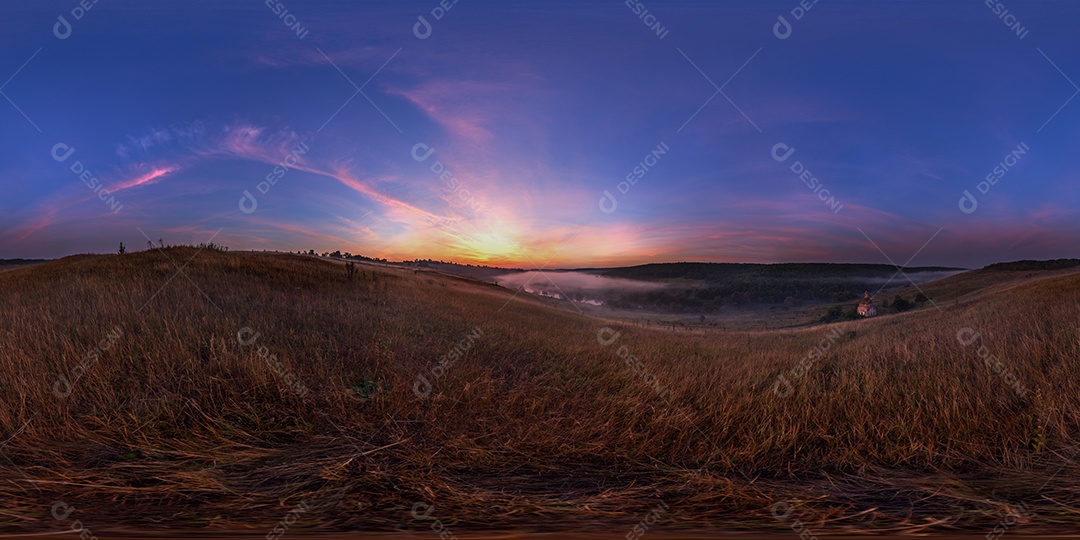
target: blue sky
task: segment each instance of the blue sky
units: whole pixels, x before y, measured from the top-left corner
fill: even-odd
[[[168,3],[101,0],[79,15],[76,1],[0,6],[0,182],[0,257],[51,257],[145,246],[147,237],[177,243],[221,242],[233,249],[343,250],[393,259],[432,258],[503,265],[598,266],[686,260],[766,262],[812,261],[906,263],[973,267],[1004,260],[1077,256],[1080,216],[1079,103],[1069,99],[1080,90],[1079,4],[1074,2],[870,1],[769,2],[500,2],[460,0],[440,14],[440,2],[233,1]],[[661,145],[665,150],[642,176],[633,170]],[[791,26],[790,36],[780,40],[774,28],[782,16]],[[965,190],[978,202],[973,212],[960,209]],[[417,37],[419,16],[431,24],[428,38]],[[785,161],[774,159],[775,148],[795,149]]]

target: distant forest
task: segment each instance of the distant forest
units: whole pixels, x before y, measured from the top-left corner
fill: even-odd
[[[0,265],[17,265],[36,264],[40,263],[49,262],[49,259],[27,259],[17,258],[15,259],[0,259]]]
[[[1080,265],[1080,259],[1057,259],[1044,261],[1028,260],[992,264],[984,268],[985,270],[994,271],[1050,271],[1076,267]]]

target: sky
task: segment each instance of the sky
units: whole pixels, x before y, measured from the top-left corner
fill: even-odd
[[[1080,98],[1080,2],[999,0],[607,1],[603,2],[238,0],[168,2],[123,0],[1,1],[0,9],[0,236],[0,258],[53,258],[79,253],[146,249],[148,239],[173,244],[219,243],[233,250],[335,251],[396,260],[424,259],[531,268],[595,267],[681,261],[750,262],[851,262],[974,268],[1000,261],[1080,256]]]

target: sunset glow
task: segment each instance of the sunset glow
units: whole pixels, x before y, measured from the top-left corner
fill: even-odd
[[[0,318],[0,538],[137,538],[651,540],[670,538],[1034,538],[1080,531],[1080,382],[1080,40],[1080,0],[2,0],[0,6]]]
[[[1069,2],[1032,6],[1022,17],[1027,28],[1043,28],[1021,39],[978,4],[941,6],[932,19],[902,3],[885,3],[869,18],[852,2],[820,3],[781,40],[776,34],[777,10],[770,6],[744,5],[735,19],[720,5],[657,5],[647,12],[620,5],[579,7],[572,18],[510,3],[457,3],[423,40],[414,33],[416,6],[345,4],[335,14],[293,6],[289,26],[272,13],[239,3],[211,17],[111,1],[95,6],[64,40],[51,33],[57,10],[35,4],[3,33],[2,65],[12,77],[2,91],[13,103],[0,110],[5,149],[0,253],[9,257],[56,257],[86,250],[112,252],[118,243],[144,244],[143,235],[194,245],[213,237],[233,249],[336,250],[396,259],[429,258],[490,265],[577,267],[688,260],[764,262],[813,261],[902,262],[918,252],[917,264],[977,266],[994,260],[1069,256],[1080,239],[1080,169],[1070,160],[1057,160],[1080,142],[1071,81],[1080,80],[1080,59],[1069,29],[1052,23],[1080,7]],[[54,148],[72,151],[64,161],[54,159]]]

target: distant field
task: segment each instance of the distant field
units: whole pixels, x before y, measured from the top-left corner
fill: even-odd
[[[1080,525],[1080,379],[1080,274],[1074,270],[967,273],[923,286],[932,301],[913,311],[872,319],[786,330],[736,331],[704,327],[690,333],[597,319],[547,301],[466,278],[429,271],[362,264],[350,280],[343,263],[301,256],[170,248],[124,255],[78,256],[0,274],[0,347],[4,351],[0,389],[0,528],[10,532],[59,531],[71,525],[52,516],[57,501],[76,508],[70,516],[98,533],[111,529],[206,528],[264,534],[289,514],[297,517],[290,535],[306,531],[405,530],[432,536],[435,519],[453,533],[562,530],[626,533],[652,515],[651,531],[768,531],[795,536],[794,522],[817,535],[841,532],[989,532],[1007,522],[1009,532],[1076,531]]]
[[[48,262],[47,260],[25,259],[0,259],[0,272],[26,266]]]
[[[664,263],[622,268],[512,273],[485,279],[507,287],[550,298],[571,300],[576,305],[573,309],[603,317],[634,321],[643,324],[673,325],[677,328],[718,327],[722,329],[773,329],[803,326],[822,320],[829,308],[839,305],[851,312],[864,293],[871,292],[877,301],[888,300],[911,281],[918,285],[960,273],[961,269],[934,267],[906,268],[902,276],[894,266],[863,264],[738,264],[716,263]]]

